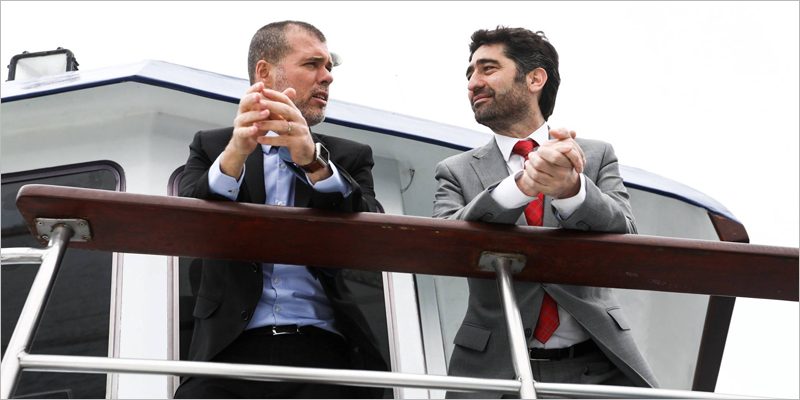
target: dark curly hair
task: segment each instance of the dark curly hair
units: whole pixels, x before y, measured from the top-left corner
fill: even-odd
[[[523,28],[511,28],[500,26],[493,30],[477,30],[471,35],[470,52],[470,62],[475,51],[483,45],[504,44],[504,55],[515,62],[517,68],[516,81],[523,82],[528,73],[537,68],[543,68],[547,74],[547,80],[543,88],[539,102],[539,106],[544,118],[548,119],[553,112],[560,80],[558,68],[558,53],[542,31],[533,32]]]
[[[300,21],[291,21],[287,20],[268,24],[259,29],[254,35],[251,41],[248,53],[248,71],[251,86],[255,81],[255,69],[259,60],[265,60],[271,64],[276,65],[282,61],[292,50],[290,45],[286,38],[286,31],[290,26],[307,31],[318,38],[321,42],[325,43],[326,39],[322,32],[312,25],[308,23]]]

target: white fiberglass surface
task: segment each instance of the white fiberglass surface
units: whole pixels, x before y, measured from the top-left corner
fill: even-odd
[[[127,173],[128,192],[166,196],[167,181],[172,171],[186,161],[189,144],[195,131],[231,125],[236,105],[162,88],[129,82],[2,104],[2,172],[12,172],[101,159],[118,162]],[[639,345],[665,388],[690,388],[708,296],[616,290]],[[466,310],[467,285],[464,279],[436,277],[415,288],[429,288],[433,291],[411,301],[398,293],[413,293],[414,282],[398,277],[393,299],[395,308],[388,307],[392,324],[406,328],[393,334],[398,370],[407,372],[444,374],[452,347],[452,340]],[[374,172],[378,197],[388,214],[401,214],[427,217],[431,215],[435,189],[434,168],[438,162],[461,151],[379,133],[324,123],[314,128],[315,132],[353,139],[372,146],[376,162]],[[124,327],[120,340],[121,357],[167,359],[167,257],[126,255],[123,280],[122,323]],[[682,202],[643,191],[629,189],[640,234],[715,240],[716,235],[705,210]],[[123,374],[120,378],[118,397],[167,398],[167,377]],[[405,391],[404,397],[427,397],[424,392]],[[440,391],[431,391],[430,397],[442,397]]]

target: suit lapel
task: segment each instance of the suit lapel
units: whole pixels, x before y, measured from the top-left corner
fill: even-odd
[[[479,179],[482,185],[484,190],[509,176],[507,165],[495,140],[493,139],[473,154],[473,158],[471,164]],[[543,227],[558,227],[559,225],[551,205],[552,199],[550,196],[545,196]],[[524,212],[517,221],[517,225],[527,225]]]
[[[498,182],[509,176],[508,168],[504,159],[494,138],[492,140],[473,154],[473,158],[471,164],[481,183],[484,190]]]
[[[308,185],[307,181],[303,180],[302,181],[298,178],[295,178],[295,198],[294,207],[306,207],[310,204],[312,192],[313,189]]]
[[[558,227],[559,225],[557,219],[555,215],[554,207],[551,206],[552,198],[545,195],[544,198],[545,202],[544,203],[544,211],[543,226],[548,227]]]
[[[266,200],[266,196],[264,170],[263,160],[264,156],[261,146],[259,144],[255,151],[249,155],[245,163],[246,169],[244,183],[249,194],[251,202],[255,204],[265,204]]]
[[[545,202],[544,206],[544,210],[543,227],[560,227],[556,216],[555,215],[554,207],[551,206],[552,198],[549,196],[544,195]],[[552,137],[549,133],[550,128],[548,124],[548,139],[552,139]]]

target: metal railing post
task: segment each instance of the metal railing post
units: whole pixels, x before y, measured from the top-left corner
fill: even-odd
[[[20,373],[19,357],[29,349],[46,304],[49,297],[69,241],[75,232],[68,225],[57,225],[53,230],[51,238],[34,281],[8,345],[0,367],[0,398],[9,399],[14,392]]]
[[[521,383],[520,394],[520,399],[537,399],[536,394],[527,343],[525,339],[523,326],[517,302],[511,274],[511,259],[504,257],[498,257],[492,261],[495,268],[497,283],[502,303],[503,310],[506,320],[511,353],[511,357],[516,376]]]

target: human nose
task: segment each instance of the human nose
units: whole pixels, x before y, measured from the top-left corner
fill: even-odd
[[[473,73],[470,77],[468,83],[468,90],[469,92],[473,92],[477,89],[481,88],[485,86],[485,82],[479,77],[477,73]]]
[[[327,68],[323,68],[319,80],[320,84],[326,84],[330,85],[333,81],[333,76],[331,72]]]

